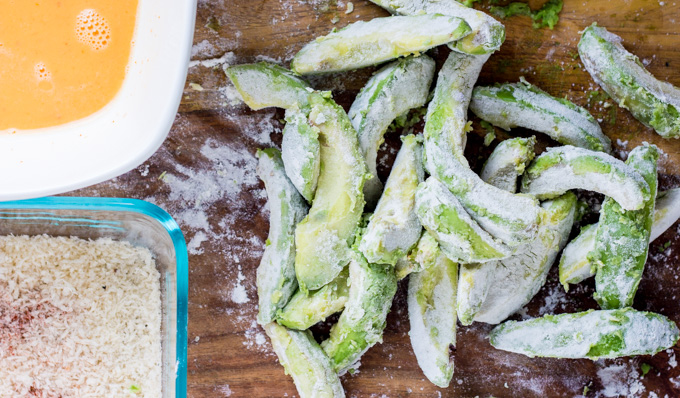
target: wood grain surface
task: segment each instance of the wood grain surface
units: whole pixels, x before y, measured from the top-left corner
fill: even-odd
[[[268,231],[268,213],[263,189],[254,172],[256,147],[279,145],[282,112],[271,110],[252,112],[238,102],[222,71],[222,65],[271,60],[287,65],[294,54],[309,40],[352,22],[388,14],[365,0],[354,0],[354,12],[345,15],[347,1],[315,0],[199,0],[192,65],[175,125],[161,149],[142,166],[118,178],[68,195],[80,196],[113,196],[146,199],[166,208],[181,224],[190,246],[190,269],[188,381],[188,397],[291,397],[297,394],[290,378],[285,375],[261,329],[255,324],[256,308],[255,273]],[[387,322],[383,342],[364,355],[359,373],[342,377],[348,397],[536,397],[619,396],[680,397],[680,370],[676,361],[678,346],[653,357],[626,358],[608,361],[535,359],[495,350],[487,343],[490,326],[482,324],[459,328],[453,381],[448,389],[438,389],[426,380],[419,369],[410,346],[403,282]],[[484,67],[479,83],[517,81],[522,76],[555,96],[565,97],[590,110],[612,140],[617,156],[624,158],[631,149],[645,141],[656,144],[664,151],[660,165],[660,189],[680,186],[680,141],[663,139],[633,119],[626,110],[606,106],[594,92],[599,90],[579,61],[576,47],[580,30],[595,21],[623,37],[626,47],[640,57],[653,74],[680,87],[680,0],[566,0],[559,24],[553,29],[533,30],[528,16],[506,19],[507,41]],[[680,323],[678,253],[677,224],[651,245],[649,262],[635,301],[635,308],[659,312]],[[519,317],[597,308],[592,296],[593,282],[584,283],[566,295],[558,284],[554,268],[547,284]],[[337,101],[346,108],[374,70],[370,68],[354,72],[313,77],[313,86],[332,90]],[[475,119],[475,129],[468,139],[467,155],[476,171],[499,140],[511,136],[497,129],[498,138],[489,148],[482,145],[484,133]],[[391,134],[381,154],[381,175],[384,179],[399,145],[398,134]],[[555,143],[539,135],[539,151]],[[448,51],[443,48],[433,53],[441,64]],[[582,222],[595,222],[598,214],[593,210]],[[602,196],[583,194],[595,204]],[[327,332],[328,324],[316,328],[319,335]],[[488,0],[475,7],[488,10]],[[642,364],[652,367],[643,377]],[[519,128],[513,135],[531,135]],[[531,3],[532,8],[540,7],[541,1]]]

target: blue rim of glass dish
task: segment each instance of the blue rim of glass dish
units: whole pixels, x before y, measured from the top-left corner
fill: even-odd
[[[125,211],[141,213],[157,220],[166,230],[171,238],[176,251],[177,273],[177,327],[176,358],[177,368],[176,372],[175,389],[176,397],[186,397],[187,377],[187,333],[188,311],[188,254],[185,239],[176,221],[163,209],[146,201],[135,199],[111,198],[63,197],[46,197],[42,198],[16,201],[0,202],[0,209],[55,210],[80,210],[84,209],[98,211]]]

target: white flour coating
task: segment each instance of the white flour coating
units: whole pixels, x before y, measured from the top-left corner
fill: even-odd
[[[636,368],[636,364],[632,361],[617,360],[608,365],[604,365],[605,361],[597,362],[602,365],[597,371],[597,375],[603,387],[602,391],[596,396],[600,397],[639,397],[643,396],[645,392],[645,388],[640,379],[640,375]]]
[[[676,358],[674,350],[671,348],[665,351],[669,357],[668,364],[671,368],[673,368],[677,367],[678,363]]]
[[[204,40],[200,42],[193,45],[191,51],[191,57],[193,58],[198,55],[205,56],[215,56],[220,50],[208,40],[204,38]]]
[[[246,290],[242,283],[245,279],[241,269],[241,265],[239,263],[238,268],[238,273],[235,286],[231,294],[231,299],[234,303],[239,304],[244,304],[250,302],[250,298],[249,298]]]
[[[595,275],[594,265],[588,258],[588,254],[594,250],[595,246],[595,239],[597,228],[597,223],[582,227],[578,236],[571,241],[565,248],[562,253],[559,264],[560,281],[564,284],[566,290],[569,284],[576,284]]]
[[[500,87],[480,87],[475,90],[469,108],[480,118],[506,130],[519,126],[543,133],[564,144],[568,144],[591,149],[600,149],[595,146],[594,141],[598,143],[606,153],[611,153],[611,142],[602,132],[600,126],[586,110],[579,107],[566,105],[543,91],[539,93],[532,91],[530,84],[522,82],[515,84],[506,84]],[[515,100],[510,102],[500,98],[495,94],[504,90],[511,92]]]
[[[410,326],[410,339],[418,364],[427,378],[438,386],[447,387],[454,372],[454,363],[449,354],[449,346],[456,346],[456,312],[455,308],[457,287],[457,266],[442,254],[439,255],[435,265],[428,269],[411,275],[409,281],[407,302]]]
[[[601,79],[601,75],[605,74],[609,70],[616,70],[621,69],[633,76],[635,80],[636,84],[652,93],[656,97],[662,101],[673,105],[680,108],[680,88],[674,86],[667,82],[659,80],[636,62],[639,61],[638,57],[632,54],[625,49],[622,44],[622,38],[600,27],[595,27],[597,34],[613,44],[614,50],[611,58],[605,55],[601,47],[590,47],[585,51],[582,50],[583,46],[579,46],[580,57],[584,65],[595,81],[607,91],[611,95],[617,92],[613,87],[607,84]]]
[[[571,146],[562,146],[550,148],[535,160],[536,165],[543,156],[559,157],[559,162],[537,174],[533,173],[531,165],[522,181],[522,192],[533,194],[540,198],[549,198],[557,196],[571,189],[583,189],[601,193],[612,198],[626,210],[635,210],[642,207],[646,198],[649,194],[649,186],[639,173],[622,161],[604,153]],[[584,164],[587,171],[579,170]],[[590,163],[596,165],[596,167],[590,167]],[[601,171],[605,167],[609,170]]]
[[[228,66],[233,63],[236,59],[234,52],[228,52],[217,58],[204,59],[194,60],[190,61],[189,68],[200,66],[210,68],[220,65],[224,66]],[[195,46],[197,53],[193,55],[193,48],[192,51],[192,57],[199,54],[206,55],[200,49],[209,45],[208,41],[204,41]]]
[[[399,16],[388,18],[376,18],[368,22],[358,21],[338,31],[316,39],[301,49],[292,61],[291,68],[301,74],[320,72],[339,71],[373,65],[402,56],[423,52],[438,45],[447,43],[455,39],[464,21],[460,19],[441,15],[418,15],[416,16]]]
[[[493,261],[483,264],[461,264],[457,297],[457,311],[459,319],[463,325],[467,325],[471,324],[487,297],[489,290],[494,283],[499,261]]]
[[[521,138],[516,138],[505,140],[498,144],[485,163],[481,172],[480,177],[484,182],[511,193],[515,193],[517,189],[517,180],[523,173],[526,167],[534,157],[534,153],[535,137],[527,139]]]
[[[473,57],[455,53],[451,53],[440,71],[433,100],[429,103],[426,121],[436,117],[438,121],[436,129],[429,120],[424,127],[426,167],[429,173],[445,183],[448,189],[455,193],[475,221],[487,232],[505,243],[515,246],[534,238],[536,234],[540,208],[534,197],[515,195],[486,183],[470,168],[465,156],[467,110],[473,85],[483,65],[489,56],[479,56]]]
[[[558,309],[564,309],[565,304],[569,302],[569,299],[566,294],[563,288],[559,284],[555,284],[548,288],[548,294],[544,297],[544,302],[541,306],[538,311],[538,315],[541,316],[551,314],[555,314]]]
[[[497,327],[491,332],[490,339],[493,346],[499,349],[532,357],[573,358],[615,358],[624,356],[651,355],[675,345],[678,339],[678,329],[675,323],[662,315],[637,311],[631,308],[617,310],[601,310],[551,316],[547,318],[537,318],[525,321],[508,321]],[[616,344],[612,343],[612,335],[617,337]]]
[[[375,2],[393,13],[397,13],[401,15],[415,15],[423,13],[433,14],[435,13],[463,18],[469,25],[471,29],[471,44],[476,45],[488,45],[493,42],[494,35],[491,31],[496,30],[503,26],[499,22],[489,15],[483,12],[470,8],[464,6],[455,1],[417,0],[380,0]]]
[[[283,136],[281,146],[281,154],[287,176],[298,191],[308,202],[312,202],[317,186],[321,163],[320,152],[320,146],[318,138],[319,132],[318,128],[310,126],[306,115],[296,109],[287,109],[286,114],[286,125],[283,130]]]
[[[512,250],[501,242],[497,241],[483,229],[473,220],[459,201],[446,187],[433,176],[420,185],[416,193],[416,212],[422,224],[439,242],[441,250],[445,252],[448,257],[454,261],[465,263],[486,262],[500,258],[505,258],[511,254]],[[447,224],[457,222],[446,219],[441,220],[440,216],[445,213],[455,214],[459,222],[465,225],[454,229]],[[497,253],[495,258],[489,258],[489,251]],[[480,247],[482,242],[485,247]]]
[[[221,394],[221,397],[231,397],[233,393],[228,383],[224,385],[216,386],[215,388],[217,393]]]
[[[419,183],[423,181],[424,175],[422,164],[422,146],[413,135],[406,136],[386,183],[385,189],[371,218],[358,248],[365,256],[370,263],[388,263],[393,265],[397,258],[406,255],[419,239],[422,231],[422,227],[415,212],[415,192]]]
[[[187,243],[187,247],[189,254],[195,255],[199,255],[203,253],[203,249],[201,249],[201,244],[208,241],[208,237],[204,231],[199,231],[194,234],[191,240]]]
[[[435,62],[429,57],[425,55],[415,58],[408,58],[391,63],[379,70],[365,85],[355,99],[348,113],[351,122],[358,134],[360,147],[372,178],[366,181],[364,188],[364,193],[370,209],[376,203],[382,190],[382,185],[377,175],[376,161],[379,147],[384,141],[384,135],[387,129],[394,119],[414,108],[423,106],[427,99],[431,83],[434,76]]]
[[[573,203],[568,207],[568,203],[559,203],[547,201],[542,204],[545,213],[544,220],[539,228],[538,237],[532,242],[518,249],[517,254],[499,262],[494,282],[488,291],[486,299],[474,319],[475,321],[496,324],[518,311],[531,300],[545,283],[549,271],[558,253],[565,245],[573,224],[575,212],[575,207]],[[564,199],[556,199],[560,201],[568,201]]]
[[[177,164],[177,174],[168,171],[164,179],[170,188],[169,200],[185,202],[189,206],[185,212],[177,217],[192,227],[206,229],[208,234],[212,232],[207,224],[207,217],[203,211],[216,201],[225,197],[235,199],[245,186],[253,186],[258,185],[259,181],[255,172],[257,162],[256,158],[245,149],[239,150],[229,146],[219,146],[215,140],[208,139],[200,150],[200,154],[211,161],[213,167],[206,170],[195,171],[182,165]]]

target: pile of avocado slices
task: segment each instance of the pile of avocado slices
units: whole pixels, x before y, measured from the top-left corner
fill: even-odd
[[[289,70],[266,62],[226,67],[226,74],[250,109],[277,107],[286,111],[281,150],[269,148],[258,151],[258,174],[265,184],[270,208],[270,232],[257,274],[259,322],[265,330],[282,365],[294,380],[301,397],[344,397],[339,375],[357,370],[363,353],[380,341],[399,281],[408,276],[408,308],[412,347],[424,375],[437,386],[448,387],[455,370],[449,349],[456,344],[456,325],[477,322],[499,324],[524,307],[544,285],[548,272],[562,251],[558,272],[565,289],[594,275],[599,310],[502,323],[489,333],[493,347],[530,356],[591,359],[653,354],[674,345],[680,336],[676,324],[664,316],[630,308],[647,260],[649,243],[680,217],[680,189],[657,193],[658,147],[646,143],[632,150],[625,162],[611,155],[611,143],[589,112],[567,100],[552,96],[523,79],[519,82],[474,87],[481,68],[506,39],[503,25],[488,15],[451,0],[375,0],[394,16],[355,23],[310,42],[298,52]],[[680,137],[680,89],[655,79],[622,45],[619,37],[594,24],[584,30],[578,50],[589,73],[616,102],[665,138]],[[535,156],[535,138],[511,138],[498,144],[478,176],[464,158],[469,110],[490,124],[506,130],[521,127],[545,134],[562,145]],[[304,80],[303,75],[351,70],[387,62],[363,87],[348,112],[334,102],[331,92],[317,91]],[[410,110],[427,107],[423,134],[406,134],[388,178],[384,183],[377,176],[377,154],[390,124]],[[576,188],[605,194],[598,224],[585,226],[573,241],[567,242],[577,215]],[[309,328],[336,313],[341,313],[327,340],[317,343]],[[435,78],[435,62],[425,52],[443,44],[452,50]]]

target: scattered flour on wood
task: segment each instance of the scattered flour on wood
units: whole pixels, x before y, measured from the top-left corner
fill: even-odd
[[[207,39],[193,45],[191,51],[191,58],[195,57],[199,55],[204,56],[215,56],[219,51],[219,49]]]
[[[602,385],[602,390],[599,395],[602,397],[635,397],[644,396],[645,388],[640,379],[640,375],[633,361],[616,360],[612,362],[597,361],[602,367],[597,370],[597,375]]]
[[[559,310],[563,310],[565,306],[569,301],[566,293],[561,285],[557,283],[550,283],[551,281],[543,287],[546,288],[548,293],[544,298],[544,302],[538,311],[539,311],[538,316],[541,316],[549,314],[555,314],[559,308]]]
[[[226,52],[221,56],[217,58],[202,59],[192,60],[189,64],[189,68],[200,66],[208,68],[211,68],[219,65],[228,66],[232,64],[236,58],[233,52]],[[198,54],[193,54],[193,48],[192,51],[192,57]],[[198,44],[193,47],[200,46],[200,44]],[[206,41],[200,43],[206,43]],[[200,55],[205,55],[204,53]],[[206,44],[209,45],[209,43]]]
[[[216,392],[220,394],[219,396],[222,397],[231,397],[233,393],[228,384],[224,384],[226,385],[221,385],[216,387]]]
[[[241,266],[239,263],[238,268],[238,274],[237,279],[235,283],[235,286],[231,293],[231,300],[235,303],[239,304],[243,304],[248,303],[250,299],[245,288],[241,283],[246,279],[242,272]]]
[[[203,249],[200,248],[202,243],[207,241],[208,237],[205,232],[201,231],[197,231],[187,245],[187,247],[189,254],[198,255],[203,253]]]
[[[669,357],[668,363],[670,367],[674,368],[678,365],[674,350],[672,348],[665,351],[668,355]]]

